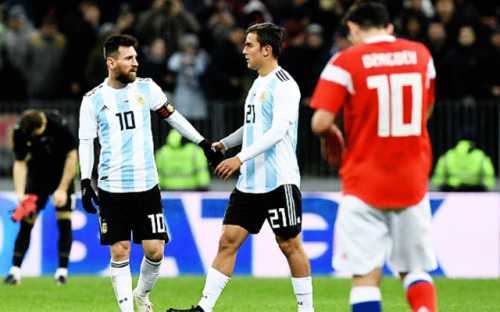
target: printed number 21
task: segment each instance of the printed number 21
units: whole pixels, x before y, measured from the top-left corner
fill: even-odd
[[[247,106],[248,110],[246,114],[246,123],[255,123],[255,105],[251,104],[248,104]]]
[[[402,73],[400,74],[367,76],[367,85],[369,89],[376,89],[378,94],[378,103],[379,107],[378,120],[378,136],[383,137],[387,137],[391,136],[395,137],[416,136],[420,135],[422,130],[422,77],[420,73]],[[404,123],[403,97],[403,86],[411,86],[411,119],[410,123]]]

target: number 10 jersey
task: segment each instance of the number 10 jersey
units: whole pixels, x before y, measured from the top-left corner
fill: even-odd
[[[342,107],[344,114],[344,133],[347,148],[340,171],[344,194],[356,196],[371,206],[383,208],[398,208],[407,207],[419,203],[427,192],[429,175],[431,167],[431,147],[426,125],[428,111],[434,100],[434,82],[436,74],[431,56],[426,47],[422,44],[389,36],[376,36],[338,53],[328,63],[322,73],[311,100],[311,108],[322,109],[337,114]]]
[[[84,96],[80,110],[80,118],[79,139],[95,139],[98,135],[101,147],[98,171],[98,186],[105,191],[115,193],[142,192],[149,190],[159,183],[154,157],[154,151],[151,128],[150,110],[157,110],[167,102],[167,98],[159,86],[150,79],[137,78],[134,82],[121,89],[114,89],[107,84],[107,79],[102,83]]]

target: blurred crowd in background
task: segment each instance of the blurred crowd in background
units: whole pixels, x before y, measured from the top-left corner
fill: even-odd
[[[350,45],[340,24],[341,15],[356,1],[346,0],[140,0],[63,1],[6,0],[0,3],[0,93],[5,100],[78,98],[103,81],[107,74],[102,48],[103,41],[112,34],[125,33],[136,36],[140,43],[140,76],[153,78],[164,90],[175,96],[177,105],[194,118],[202,118],[207,115],[202,102],[239,100],[245,93],[246,84],[253,78],[241,53],[247,25],[256,22],[273,22],[286,29],[286,42],[279,62],[299,83],[306,104],[324,65],[334,53]],[[438,74],[437,98],[500,98],[500,4],[495,0],[385,0],[398,37],[406,38],[424,43],[432,53]],[[199,109],[189,107],[196,102]]]
[[[245,30],[251,23],[272,22],[285,28],[285,44],[279,59],[279,64],[292,75],[299,85],[302,95],[298,156],[301,167],[305,173],[322,174],[328,171],[319,154],[319,140],[310,130],[310,111],[308,105],[317,81],[325,65],[334,54],[350,46],[346,31],[341,25],[341,18],[355,0],[96,0],[92,1],[42,0],[0,0],[0,158],[3,164],[0,173],[4,175],[10,173],[10,132],[20,108],[47,107],[59,109],[76,124],[76,115],[82,96],[105,79],[108,74],[101,44],[112,34],[131,34],[139,39],[139,77],[151,77],[165,92],[177,109],[199,129],[213,139],[217,139],[235,130],[236,119],[241,115],[238,110],[257,73],[247,68],[242,51],[244,47]],[[388,8],[396,36],[422,42],[432,53],[437,73],[436,91],[438,104],[429,125],[435,160],[463,137],[462,130],[465,126],[472,128],[479,147],[485,149],[498,169],[500,163],[498,131],[500,104],[500,2],[488,0],[381,0]],[[155,150],[166,141],[164,125],[154,122]]]

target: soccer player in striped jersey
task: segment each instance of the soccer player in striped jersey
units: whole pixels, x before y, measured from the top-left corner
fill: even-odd
[[[249,234],[258,234],[266,218],[274,233],[279,246],[288,261],[291,271],[293,288],[297,298],[299,312],[314,312],[313,305],[312,284],[309,260],[303,248],[301,237],[302,214],[299,171],[296,156],[297,131],[300,91],[293,77],[278,65],[278,59],[283,43],[283,30],[274,24],[264,23],[250,26],[247,30],[247,36],[243,53],[247,59],[248,67],[257,71],[259,75],[254,82],[247,96],[245,104],[244,125],[239,129],[213,146],[223,151],[241,144],[243,149],[234,157],[222,162],[214,171],[226,181],[236,170],[240,169],[240,176],[235,189],[231,194],[223,222],[223,231],[219,243],[218,253],[208,273],[205,286],[198,306],[187,310],[168,309],[169,312],[188,311],[211,312],[219,296],[232,275],[238,250]]]
[[[377,312],[382,311],[380,285],[385,258],[391,269],[399,274],[404,286],[409,304],[414,312],[436,312],[436,293],[431,277],[427,272],[436,268],[437,264],[432,242],[430,201],[427,195],[429,174],[431,167],[431,146],[426,126],[434,101],[434,82],[436,74],[431,55],[425,46],[419,43],[393,37],[387,10],[381,3],[365,2],[352,7],[346,14],[344,21],[349,30],[351,40],[356,45],[333,56],[322,73],[312,98],[311,107],[316,109],[312,122],[312,130],[323,136],[331,126],[339,109],[344,108],[344,129],[347,147],[340,169],[344,197],[341,203],[335,226],[336,232],[334,262],[335,269],[353,274],[350,302],[353,312]]]
[[[150,116],[150,110],[155,111],[183,136],[202,147],[210,163],[216,166],[223,158],[222,153],[212,148],[210,143],[202,137],[184,117],[174,109],[158,85],[150,79],[136,78],[138,66],[136,49],[137,40],[128,34],[109,37],[103,46],[108,69],[108,76],[103,83],[86,94],[83,98],[80,110],[79,151],[81,172],[82,202],[84,209],[91,214],[97,212],[91,200],[99,205],[100,240],[102,245],[110,245],[111,259],[111,275],[116,297],[121,311],[133,312],[135,304],[140,312],[153,311],[148,295],[157,280],[164,253],[164,245],[168,240],[154,156]],[[129,262],[132,231],[135,244],[142,244],[144,255],[137,287],[133,291]],[[97,135],[101,146],[98,181],[99,197],[95,194],[90,182],[92,168],[94,163],[93,142]]]

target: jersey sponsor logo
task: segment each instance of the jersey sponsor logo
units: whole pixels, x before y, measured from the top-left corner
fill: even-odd
[[[403,50],[405,51],[392,52],[388,53],[376,53],[366,54],[362,56],[362,61],[365,68],[379,67],[386,66],[390,67],[395,66],[409,65],[413,65],[417,64],[417,55],[416,51]]]

